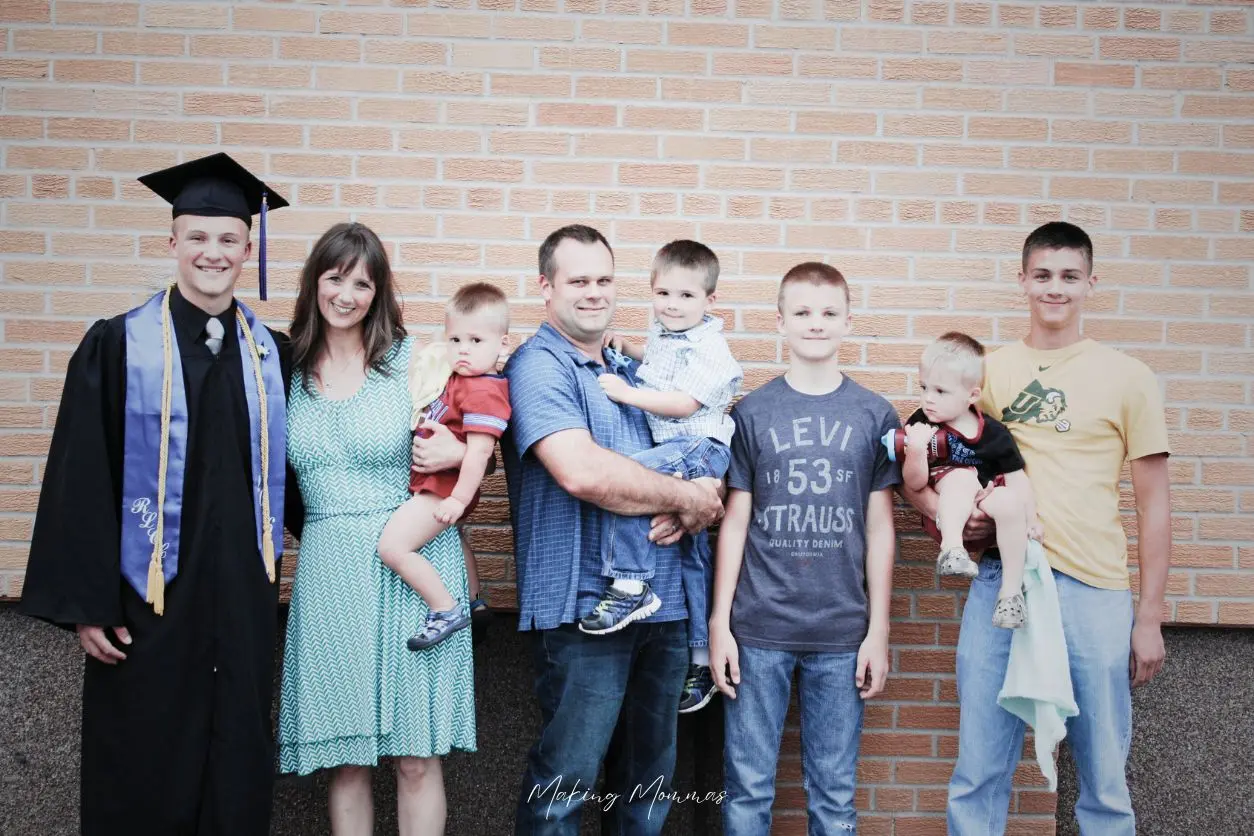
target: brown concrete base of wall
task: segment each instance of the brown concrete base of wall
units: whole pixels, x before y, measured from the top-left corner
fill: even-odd
[[[1134,696],[1136,723],[1129,772],[1142,836],[1234,836],[1252,831],[1254,820],[1254,630],[1167,629],[1168,662],[1159,680]],[[0,606],[0,793],[0,832],[9,836],[55,836],[78,833],[78,753],[81,653],[73,636],[18,616],[11,606]],[[529,656],[523,637],[503,627],[504,618],[477,658],[479,753],[450,755],[445,766],[449,811],[448,836],[496,836],[512,832],[513,809],[527,749],[538,727],[538,713],[532,698]],[[715,709],[681,719],[677,789],[681,792],[720,786],[721,721]],[[276,789],[273,833],[279,836],[306,836],[328,832],[325,775],[303,779],[281,778]],[[666,834],[715,834],[720,831],[717,807],[711,804],[675,806],[667,823]],[[384,767],[376,777],[377,833],[395,832],[394,793],[391,769]],[[1075,774],[1065,759],[1060,788],[1059,834],[1079,833],[1070,820],[1075,796]],[[585,816],[584,833],[599,833],[595,816]]]
[[[1151,684],[1133,692],[1134,729],[1127,773],[1140,836],[1243,836],[1254,832],[1254,630],[1226,630],[1202,628],[1168,628],[1164,630],[1168,656],[1162,674]],[[1057,823],[1059,836],[1079,836],[1080,831],[1073,815],[1078,788],[1074,764],[1064,746],[1060,772]]]

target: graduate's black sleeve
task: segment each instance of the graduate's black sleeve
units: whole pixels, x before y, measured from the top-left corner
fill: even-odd
[[[295,473],[289,463],[286,467],[284,502],[284,526],[298,541],[302,534],[305,515],[305,509]],[[283,376],[285,396],[290,400],[290,389],[292,382],[292,355],[290,338],[285,333],[269,329],[279,348],[281,371]]]
[[[125,333],[123,319],[101,320],[91,327],[70,360],[43,478],[19,611],[69,629],[79,624],[98,626],[123,625],[120,560],[120,503],[125,391]]]
[[[297,478],[289,463],[286,468],[284,521],[284,527],[298,540],[302,537],[305,515],[305,509]]]

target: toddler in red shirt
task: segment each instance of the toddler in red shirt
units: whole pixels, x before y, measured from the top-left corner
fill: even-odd
[[[383,531],[378,548],[381,559],[423,598],[429,610],[425,624],[407,643],[412,651],[432,647],[471,623],[469,605],[455,600],[430,562],[421,553],[421,549],[446,528],[469,514],[477,504],[481,482],[496,442],[504,432],[511,413],[507,379],[495,373],[498,356],[506,344],[509,324],[508,301],[501,290],[487,283],[471,283],[458,290],[447,305],[443,359],[428,350],[414,362],[431,366],[421,375],[411,374],[410,387],[422,420],[443,423],[467,448],[461,467],[430,474],[411,474],[411,498],[396,510]],[[442,376],[447,380],[437,397],[432,398]]]

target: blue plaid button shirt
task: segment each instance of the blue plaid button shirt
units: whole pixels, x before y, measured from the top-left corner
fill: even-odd
[[[656,444],[682,437],[713,438],[729,446],[734,430],[733,422],[726,412],[743,378],[743,373],[722,334],[723,320],[707,314],[702,322],[684,331],[667,331],[656,319],[650,326],[647,347],[636,377],[647,388],[661,392],[680,391],[697,400],[702,406],[687,418],[671,418],[649,414],[647,418]]]
[[[652,446],[652,437],[643,411],[614,403],[605,396],[596,378],[609,370],[635,386],[635,363],[611,350],[604,351],[605,367],[586,357],[547,322],[512,355],[503,372],[510,382],[511,421],[501,443],[507,479],[514,538],[521,630],[550,629],[573,622],[592,610],[609,582],[601,576],[600,531],[602,512],[597,506],[580,501],[563,490],[536,457],[531,447],[547,436],[568,429],[587,429],[598,445],[628,456]],[[657,551],[656,573],[650,584],[664,604],[648,621],[669,621],[687,618],[681,579],[679,549],[674,546]]]

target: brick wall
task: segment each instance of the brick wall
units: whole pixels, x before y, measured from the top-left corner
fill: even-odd
[[[0,597],[19,597],[35,501],[67,357],[90,321],[134,305],[170,274],[164,251],[169,211],[134,182],[135,175],[222,148],[265,177],[294,203],[271,218],[274,297],[259,308],[277,325],[288,321],[298,267],[315,236],[350,216],[374,227],[388,242],[405,291],[410,327],[429,333],[442,319],[438,301],[467,279],[496,281],[511,294],[520,339],[541,320],[534,265],[536,244],[557,225],[594,220],[618,248],[622,329],[646,326],[646,267],[653,248],[674,236],[695,236],[717,248],[724,265],[719,307],[752,387],[779,372],[782,346],[773,329],[774,282],[790,264],[813,257],[837,263],[855,282],[855,332],[843,354],[852,375],[910,409],[918,351],[928,338],[955,326],[993,344],[1022,336],[1027,318],[1014,283],[1017,247],[1034,224],[1065,217],[1093,233],[1101,279],[1086,331],[1144,358],[1161,376],[1172,434],[1174,562],[1167,614],[1177,622],[1254,625],[1254,463],[1250,460],[1254,230],[1254,14],[1241,3],[1096,4],[823,0],[402,0],[346,3],[98,2],[7,0],[0,6],[3,172],[0,176]],[[887,697],[868,710],[859,796],[867,833],[939,833],[957,717],[952,671],[962,593],[933,579],[930,545],[914,536],[916,517],[902,510],[893,628],[894,677]],[[513,572],[503,499],[483,503],[473,535],[496,604],[511,604]],[[1013,804],[1017,833],[1052,832],[1053,799],[1024,765]],[[781,808],[799,809],[802,797],[795,725],[781,765]],[[801,816],[783,817],[781,832],[802,832]]]

